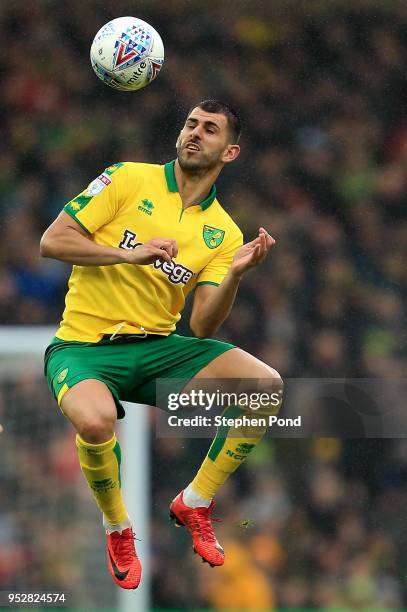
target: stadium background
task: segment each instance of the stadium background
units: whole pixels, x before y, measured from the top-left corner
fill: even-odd
[[[407,224],[405,213],[407,178],[407,9],[401,2],[211,2],[124,2],[19,0],[0,4],[0,31],[4,51],[0,59],[2,136],[0,146],[0,325],[58,324],[69,267],[38,258],[38,238],[66,201],[84,187],[105,167],[120,160],[164,162],[174,157],[174,141],[188,107],[207,96],[226,99],[241,110],[244,126],[241,158],[218,180],[219,197],[250,239],[260,224],[268,228],[279,243],[265,264],[245,278],[234,311],[220,334],[275,366],[284,377],[406,377],[405,314]],[[268,610],[305,608],[323,610],[398,610],[406,606],[407,532],[406,506],[407,440],[342,440],[328,439],[267,441],[224,488],[216,511],[225,520],[217,529],[229,556],[223,569],[212,571],[193,559],[187,537],[167,525],[167,502],[189,480],[207,447],[207,441],[155,439],[152,410],[153,602],[155,609]],[[115,606],[117,592],[106,573],[102,537],[96,513],[77,466],[72,431],[59,414],[42,380],[27,373],[16,382],[0,380],[0,420],[7,428],[0,441],[0,590],[38,588],[73,592],[77,609]],[[152,23],[163,36],[167,60],[156,82],[141,93],[121,94],[104,87],[91,72],[88,56],[92,36],[109,18],[132,13]],[[245,529],[238,524],[247,517],[254,523]]]

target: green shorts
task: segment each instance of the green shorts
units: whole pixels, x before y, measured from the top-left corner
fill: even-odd
[[[144,338],[119,336],[113,340],[105,338],[96,343],[91,343],[61,340],[55,337],[47,348],[45,354],[45,374],[49,386],[59,405],[66,391],[78,382],[87,379],[97,379],[105,383],[113,395],[117,408],[118,418],[122,418],[126,415],[120,401],[156,405],[156,378],[175,379],[173,392],[181,392],[184,385],[204,367],[222,353],[235,347],[231,344],[209,339],[201,339],[172,334],[168,336],[148,336]]]

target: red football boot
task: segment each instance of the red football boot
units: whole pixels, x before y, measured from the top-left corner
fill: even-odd
[[[211,514],[215,505],[213,501],[208,508],[204,507],[191,508],[185,505],[183,501],[183,491],[172,501],[170,508],[170,518],[174,520],[177,527],[185,526],[191,533],[194,552],[199,554],[204,562],[208,562],[212,567],[223,565],[225,556],[224,550],[217,540],[212,525],[211,518]]]
[[[107,547],[108,555],[108,568],[114,580],[121,588],[128,589],[136,589],[140,583],[142,568],[135,549],[134,543],[135,535],[130,527],[121,532],[117,531],[110,533],[106,532]]]

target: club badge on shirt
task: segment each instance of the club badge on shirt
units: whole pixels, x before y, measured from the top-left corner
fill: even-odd
[[[208,225],[203,225],[203,238],[205,243],[208,248],[213,249],[218,247],[223,241],[225,235],[225,231]]]

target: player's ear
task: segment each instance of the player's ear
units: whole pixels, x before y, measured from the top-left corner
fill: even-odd
[[[232,144],[234,145],[228,145],[228,146],[222,158],[222,162],[225,163],[229,163],[233,161],[237,158],[240,153],[240,146],[236,144]]]

